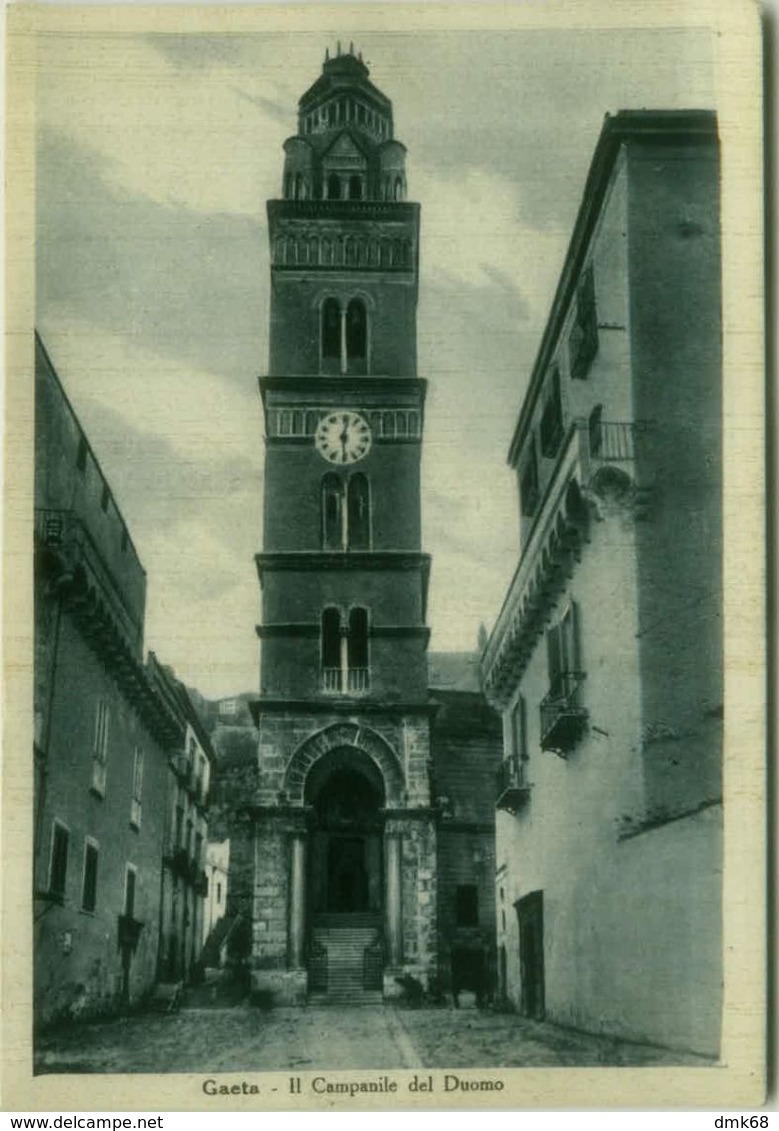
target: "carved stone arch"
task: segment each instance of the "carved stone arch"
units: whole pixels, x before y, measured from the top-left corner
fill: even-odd
[[[351,722],[338,722],[328,726],[307,738],[297,747],[289,761],[285,774],[283,789],[290,803],[294,805],[304,803],[305,781],[312,766],[336,748],[349,747],[366,755],[381,773],[384,782],[385,802],[388,807],[403,805],[405,789],[404,772],[396,753],[386,739],[373,729]]]

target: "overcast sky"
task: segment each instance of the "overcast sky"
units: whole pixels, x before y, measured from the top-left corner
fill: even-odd
[[[429,381],[423,464],[423,546],[433,557],[429,617],[433,650],[473,649],[480,620],[492,624],[517,561],[517,492],[505,456],[581,198],[584,181],[605,113],[623,108],[716,107],[710,36],[702,31],[430,32],[356,35],[345,25],[328,33],[198,35],[58,33],[41,37],[38,75],[37,326],[114,491],[148,575],[146,643],[187,682],[212,697],[258,688],[259,591],[252,556],[260,549],[263,448],[257,377],[267,366],[269,272],[264,200],[280,194],[284,139],[295,132],[297,99],[320,74],[325,48],[354,38],[375,83],[394,103],[395,135],[406,145],[409,198],[422,203],[418,373]]]

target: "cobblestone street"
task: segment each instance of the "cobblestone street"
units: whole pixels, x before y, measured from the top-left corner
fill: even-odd
[[[436,1008],[413,1010],[390,1007],[279,1009],[268,1012],[243,1004],[230,1007],[191,1007],[165,1016],[150,1014],[78,1025],[38,1039],[35,1073],[84,1073],[167,1072],[190,1073],[439,1068],[688,1065],[704,1066],[710,1062],[702,1058],[650,1046],[588,1035],[513,1015],[468,1009]]]

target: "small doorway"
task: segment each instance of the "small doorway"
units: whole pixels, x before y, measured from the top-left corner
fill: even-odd
[[[520,1012],[525,1016],[539,1020],[543,1019],[545,1010],[543,920],[543,894],[540,890],[531,893],[516,903],[519,931],[519,949],[521,992]]]

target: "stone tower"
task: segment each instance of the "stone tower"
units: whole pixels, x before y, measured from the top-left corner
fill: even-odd
[[[396,977],[408,973],[425,981],[436,968],[436,830],[430,790],[430,707],[428,702],[426,605],[430,559],[421,552],[420,471],[425,385],[415,372],[420,205],[406,202],[405,147],[394,138],[392,104],[373,84],[361,57],[339,50],[298,103],[298,133],[286,141],[282,197],[268,202],[271,274],[269,374],[260,380],[266,434],[264,549],[256,558],[262,596],[260,699],[256,703],[259,787],[254,810],[256,879],[254,897],[252,962],[254,991],[288,1003],[319,994],[336,1001],[398,992]]]

